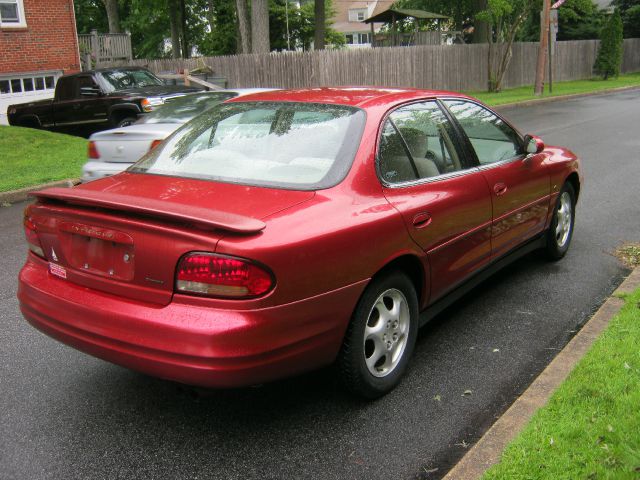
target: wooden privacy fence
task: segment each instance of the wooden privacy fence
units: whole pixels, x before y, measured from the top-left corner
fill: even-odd
[[[470,44],[466,45],[429,45],[423,46],[333,50],[208,57],[184,60],[180,59],[138,60],[111,63],[145,66],[157,73],[178,71],[197,68],[203,62],[214,70],[214,75],[225,77],[229,88],[252,87],[300,88],[325,85],[360,85],[393,86],[457,90],[486,90],[488,44]],[[592,77],[598,44],[598,40],[556,42],[554,81],[585,79]],[[503,87],[515,87],[534,84],[538,43],[514,43],[512,59],[503,83]],[[640,39],[626,39],[624,43],[624,54],[622,73],[640,71]]]
[[[79,46],[83,70],[88,70],[92,68],[97,68],[105,66],[109,66],[115,62],[131,62],[132,56],[131,37],[129,33],[117,34],[98,34],[96,30],[92,30],[91,34],[82,34],[78,35]]]

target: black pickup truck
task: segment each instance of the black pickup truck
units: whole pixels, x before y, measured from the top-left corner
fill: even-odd
[[[9,124],[19,126],[52,130],[67,130],[71,128],[86,127],[96,130],[126,126],[134,122],[140,114],[151,111],[170,97],[201,90],[193,87],[167,85],[147,69],[134,67],[99,69],[60,77],[55,87],[55,94],[53,99],[39,101],[9,106],[7,110]]]

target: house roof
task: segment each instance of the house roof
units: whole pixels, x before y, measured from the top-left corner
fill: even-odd
[[[411,17],[419,19],[447,19],[451,17],[422,10],[406,9],[397,9],[389,8],[365,20],[364,23],[371,23],[375,22],[382,23],[389,23],[393,21]]]

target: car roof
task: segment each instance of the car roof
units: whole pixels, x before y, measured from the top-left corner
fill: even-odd
[[[304,89],[276,90],[261,92],[232,99],[228,102],[242,101],[305,102],[314,103],[337,104],[359,107],[366,107],[384,104],[390,105],[421,98],[449,97],[466,98],[471,98],[459,93],[437,90],[427,90],[408,88],[390,88],[358,86],[348,87],[321,87]]]

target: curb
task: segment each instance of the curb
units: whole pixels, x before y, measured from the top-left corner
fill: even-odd
[[[576,99],[586,97],[597,96],[635,90],[640,90],[640,85],[634,85],[632,86],[620,87],[609,89],[600,90],[593,92],[589,92],[573,94],[544,97],[538,99],[528,100],[491,106],[492,109],[496,110],[507,109],[511,109],[541,105],[557,101]]]
[[[80,183],[80,178],[73,178],[51,182],[15,190],[4,192],[0,192],[0,203],[10,203],[8,204],[19,202],[26,200],[31,192],[37,191],[45,188],[56,187],[65,187],[70,188]]]
[[[504,450],[528,423],[535,412],[546,404],[550,397],[575,367],[609,323],[626,302],[615,296],[624,293],[630,293],[640,286],[640,267],[636,267],[618,288],[604,303],[592,317],[524,392],[445,476],[442,480],[478,480],[488,468],[498,463]]]

